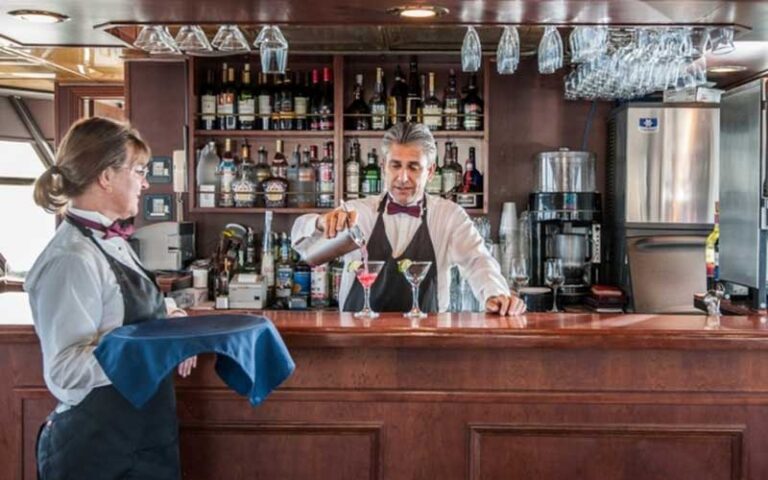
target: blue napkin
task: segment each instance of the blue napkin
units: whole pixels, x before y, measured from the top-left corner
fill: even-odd
[[[275,326],[267,318],[248,315],[207,315],[191,317],[155,319],[118,328],[103,337],[94,353],[99,363],[116,389],[137,408],[141,408],[155,393],[160,383],[184,359],[202,353],[217,353],[216,372],[223,381],[236,392],[247,397],[253,406],[260,404],[272,390],[282,383],[295,370],[295,365]]]

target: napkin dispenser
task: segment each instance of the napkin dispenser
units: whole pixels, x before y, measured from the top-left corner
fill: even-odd
[[[144,267],[149,270],[183,270],[195,257],[195,222],[158,222],[137,229],[132,238],[132,243]]]
[[[267,305],[267,286],[262,275],[245,273],[238,273],[232,279],[229,284],[229,308],[234,309],[264,309]]]

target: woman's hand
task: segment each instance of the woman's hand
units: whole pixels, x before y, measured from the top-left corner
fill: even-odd
[[[186,359],[178,365],[178,374],[184,378],[190,375],[193,368],[197,367],[197,355]],[[186,311],[182,309],[176,308],[168,313],[168,317],[186,317],[187,315]]]

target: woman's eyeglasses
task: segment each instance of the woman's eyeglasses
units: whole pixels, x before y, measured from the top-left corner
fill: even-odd
[[[130,170],[137,175],[143,178],[146,178],[149,172],[149,166],[147,165],[141,165],[137,166],[124,166],[119,168]]]

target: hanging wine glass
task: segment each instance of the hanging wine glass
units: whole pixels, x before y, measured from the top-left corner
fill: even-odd
[[[474,27],[470,26],[467,29],[463,42],[461,51],[462,71],[467,72],[476,72],[480,70],[482,54],[480,39],[478,34]]]
[[[519,35],[516,27],[512,26],[505,26],[497,48],[497,72],[500,74],[511,74],[515,72],[519,64],[520,56],[520,44]]]

